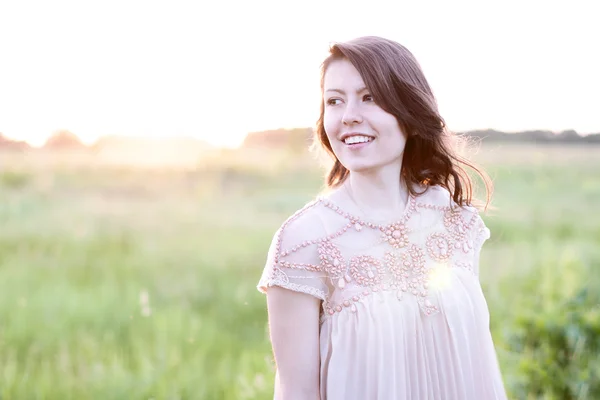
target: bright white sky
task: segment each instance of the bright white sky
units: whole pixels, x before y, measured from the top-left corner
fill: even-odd
[[[318,115],[318,69],[330,42],[371,34],[389,37],[407,46],[419,60],[438,99],[442,114],[453,131],[493,128],[508,131],[532,129],[562,130],[574,129],[581,133],[600,132],[600,25],[596,19],[600,12],[597,1],[485,1],[378,1],[374,0],[226,1],[133,1],[119,0],[85,1],[19,1],[0,2],[0,133],[39,145],[56,129],[69,129],[87,142],[92,142],[100,135],[195,136],[219,145],[237,145],[249,131],[313,125]]]

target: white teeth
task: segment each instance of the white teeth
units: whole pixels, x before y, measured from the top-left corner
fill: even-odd
[[[347,144],[363,143],[372,141],[374,139],[373,138],[366,136],[362,136],[358,135],[360,136],[352,136],[348,137],[343,141]]]

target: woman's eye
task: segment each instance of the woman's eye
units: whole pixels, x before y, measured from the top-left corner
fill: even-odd
[[[363,101],[374,101],[373,98],[373,96],[371,95],[364,95],[363,97]]]
[[[336,98],[331,98],[333,99],[328,99],[327,102],[328,105],[335,105],[339,104],[340,99]]]

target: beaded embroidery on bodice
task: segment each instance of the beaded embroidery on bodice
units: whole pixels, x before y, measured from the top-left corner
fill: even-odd
[[[311,294],[322,299],[324,316],[332,315],[346,311],[357,312],[356,303],[375,293],[382,291],[394,291],[399,301],[414,299],[424,315],[431,315],[440,311],[432,292],[443,289],[447,276],[457,268],[478,275],[478,254],[483,241],[489,237],[489,232],[475,209],[471,207],[451,207],[449,192],[437,187],[431,187],[421,197],[411,197],[404,213],[398,220],[383,224],[376,224],[348,213],[326,198],[321,197],[305,206],[286,221],[279,230],[271,247],[270,270],[264,278],[267,286],[276,285]],[[288,236],[303,239],[293,244],[284,238],[288,229],[296,231]]]

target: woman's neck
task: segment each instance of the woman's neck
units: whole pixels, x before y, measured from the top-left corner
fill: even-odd
[[[350,199],[361,212],[367,217],[371,217],[375,219],[381,219],[392,218],[402,214],[406,207],[408,200],[408,190],[405,182],[400,177],[400,168],[395,168],[391,167],[381,169],[376,172],[351,172],[344,184],[346,192]]]

